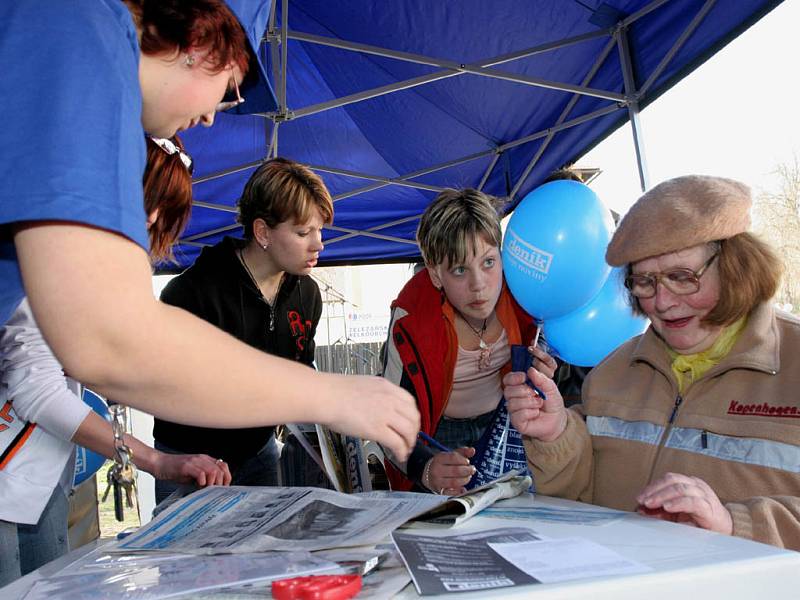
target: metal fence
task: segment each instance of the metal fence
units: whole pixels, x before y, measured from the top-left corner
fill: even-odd
[[[381,341],[371,343],[338,343],[327,346],[316,346],[315,360],[318,370],[328,372],[348,374],[379,375],[382,370],[380,357]]]

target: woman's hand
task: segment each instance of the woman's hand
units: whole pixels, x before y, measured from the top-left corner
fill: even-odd
[[[204,454],[172,454],[156,451],[153,476],[158,479],[173,481],[179,483],[194,483],[199,487],[204,487],[212,485],[230,485],[231,479],[231,474],[227,464],[220,459],[216,459]]]
[[[503,377],[504,394],[512,423],[521,434],[544,441],[552,441],[558,438],[567,426],[567,416],[563,399],[554,381],[549,377],[532,366],[528,371],[528,376],[535,386],[541,389],[548,400],[544,400],[525,383],[525,374],[521,372],[510,372]]]
[[[455,495],[467,492],[465,487],[476,471],[475,467],[470,464],[469,459],[475,455],[475,449],[471,447],[462,447],[450,452],[438,453],[428,461],[423,472],[422,484],[434,493]]]
[[[709,485],[703,479],[674,473],[668,473],[643,489],[636,499],[639,504],[638,513],[664,520],[688,524],[723,534],[731,535],[733,531],[732,516]]]
[[[539,346],[529,346],[528,351],[534,358],[532,366],[552,380],[558,367],[557,361]]]
[[[326,373],[322,374],[334,385],[326,396],[317,399],[318,406],[327,412],[326,418],[319,421],[337,432],[377,442],[389,450],[392,456],[402,462],[407,459],[415,443],[420,427],[420,416],[415,399],[402,388],[381,377],[368,376],[340,375]]]

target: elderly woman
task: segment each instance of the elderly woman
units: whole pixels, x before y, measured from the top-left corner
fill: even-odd
[[[796,391],[800,382],[800,320],[775,309],[770,301],[779,284],[782,265],[767,245],[748,232],[751,193],[743,184],[723,178],[688,176],[664,182],[642,196],[622,221],[607,249],[608,264],[627,267],[626,285],[634,311],[651,319],[650,329],[615,350],[589,375],[584,386],[580,411],[566,410],[554,383],[533,368],[527,374],[548,396],[544,402],[523,384],[523,373],[510,373],[504,378],[505,392],[514,425],[525,436],[527,455],[540,492],[649,515],[793,549],[800,549],[800,405]]]

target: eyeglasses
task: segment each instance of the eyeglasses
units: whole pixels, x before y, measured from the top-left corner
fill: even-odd
[[[185,167],[191,176],[193,173],[194,166],[192,158],[178,147],[171,139],[165,138],[159,138],[151,137],[150,139],[166,153],[170,155],[178,154],[181,161]]]
[[[235,76],[232,75],[233,86],[229,86],[221,102],[216,105],[216,112],[220,112],[228,110],[245,102],[245,99],[241,97],[238,83]]]
[[[700,287],[700,278],[719,254],[718,250],[706,261],[697,272],[687,268],[679,268],[657,273],[649,273],[633,274],[625,278],[625,286],[634,297],[641,299],[647,299],[656,296],[656,287],[659,282],[675,295],[689,295],[698,291]]]

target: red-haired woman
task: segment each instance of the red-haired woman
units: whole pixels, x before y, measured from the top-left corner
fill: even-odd
[[[185,227],[191,214],[192,196],[192,175],[194,168],[193,160],[187,153],[180,138],[176,135],[171,138],[161,138],[147,137],[147,164],[144,174],[143,182],[145,191],[144,201],[149,239],[150,259],[153,264],[174,259],[172,249]]]
[[[418,430],[419,416],[410,395],[378,378],[340,376],[309,371],[305,367],[258,352],[190,314],[153,299],[141,188],[145,161],[143,133],[164,138],[198,124],[210,126],[218,109],[241,103],[240,87],[250,103],[265,91],[244,79],[256,59],[244,30],[231,10],[222,0],[98,0],[88,3],[52,0],[44,8],[34,0],[0,3],[0,63],[5,68],[0,83],[0,98],[24,98],[0,132],[0,322],[4,324],[25,293],[48,344],[68,371],[100,393],[165,419],[197,425],[229,428],[293,422],[319,422],[336,430],[382,442],[400,456],[406,456]],[[261,6],[257,2],[236,2],[236,9],[251,28]],[[260,44],[260,30],[250,43]],[[219,399],[225,397],[225,410],[220,410]],[[264,111],[264,104],[246,110]]]

